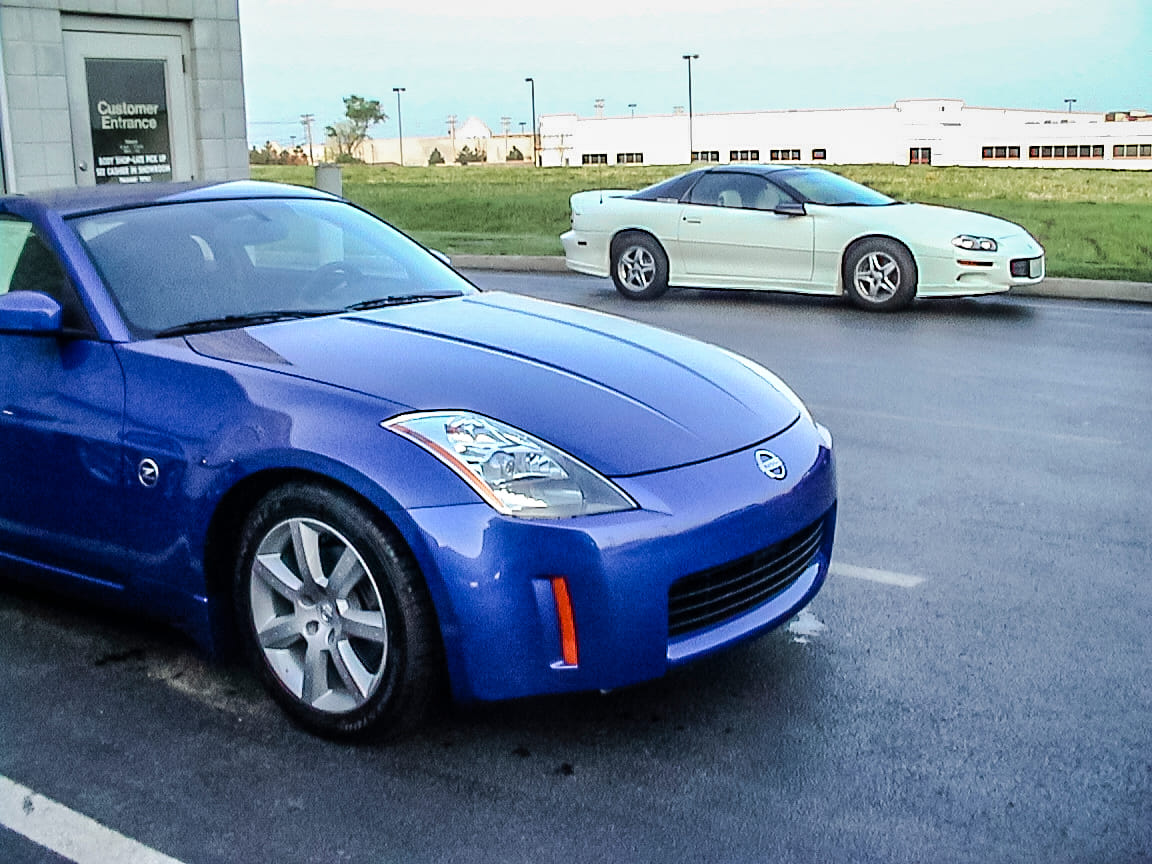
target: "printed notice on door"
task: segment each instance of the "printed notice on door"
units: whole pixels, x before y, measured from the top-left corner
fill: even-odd
[[[167,181],[172,179],[171,154],[165,81],[165,62],[160,60],[106,59],[85,58],[96,184]]]

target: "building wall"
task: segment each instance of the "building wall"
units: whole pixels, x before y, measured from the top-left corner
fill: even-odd
[[[457,153],[466,145],[474,151],[478,148],[486,153],[486,162],[504,164],[512,147],[518,148],[529,165],[532,158],[532,138],[530,134],[508,134],[495,133],[490,136],[475,137],[449,136],[436,137],[426,136],[403,137],[403,163],[408,166],[427,166],[432,150],[439,150],[445,164],[454,165]],[[396,138],[366,139],[356,154],[368,164],[400,164],[400,140]]]
[[[936,165],[1059,167],[1152,168],[1152,122],[1114,122],[1097,113],[968,107],[961,99],[901,100],[888,107],[698,114],[690,119],[686,113],[624,117],[579,117],[574,114],[554,114],[541,117],[542,161],[545,166],[632,162],[667,165],[688,164],[691,151],[699,161],[734,162],[738,161],[846,164],[908,164],[922,158]]]
[[[194,179],[229,179],[249,176],[238,7],[238,0],[0,0],[0,145],[3,149],[4,183],[8,191],[69,186],[78,184],[65,54],[65,31],[144,35],[161,33],[181,37],[192,173]]]

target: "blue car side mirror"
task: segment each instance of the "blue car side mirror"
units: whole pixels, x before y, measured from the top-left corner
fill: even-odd
[[[61,332],[62,308],[58,301],[43,293],[32,291],[13,291],[0,296],[0,332],[10,333],[54,335]]]

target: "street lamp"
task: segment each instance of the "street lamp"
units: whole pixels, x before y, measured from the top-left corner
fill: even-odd
[[[1068,112],[1071,113],[1073,104],[1079,100],[1072,98],[1067,98],[1063,100],[1068,106]]]
[[[401,99],[400,94],[407,89],[403,87],[394,87],[391,89],[396,93],[397,107],[397,116],[399,140],[400,165],[402,168],[404,164],[403,153],[403,138],[402,127],[401,104]]]
[[[684,54],[681,58],[687,61],[688,69],[688,107],[689,127],[690,149],[690,157],[689,162],[691,163],[694,150],[693,127],[692,77],[692,59],[699,59],[699,54]]]
[[[634,119],[635,114],[635,110],[637,106],[637,103],[628,103],[628,106],[631,111],[631,115]]]
[[[523,80],[530,84],[531,92],[531,104],[533,132],[533,160],[534,168],[538,163],[538,140],[535,101],[534,77],[527,77]]]

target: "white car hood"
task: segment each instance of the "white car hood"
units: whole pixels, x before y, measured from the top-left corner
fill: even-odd
[[[968,234],[1000,240],[1027,235],[1020,226],[1006,220],[977,212],[925,204],[909,203],[883,206],[841,207],[827,207],[820,205],[807,205],[850,219],[854,217],[861,224],[902,232],[898,236],[922,238],[929,241],[940,242],[961,234]]]

